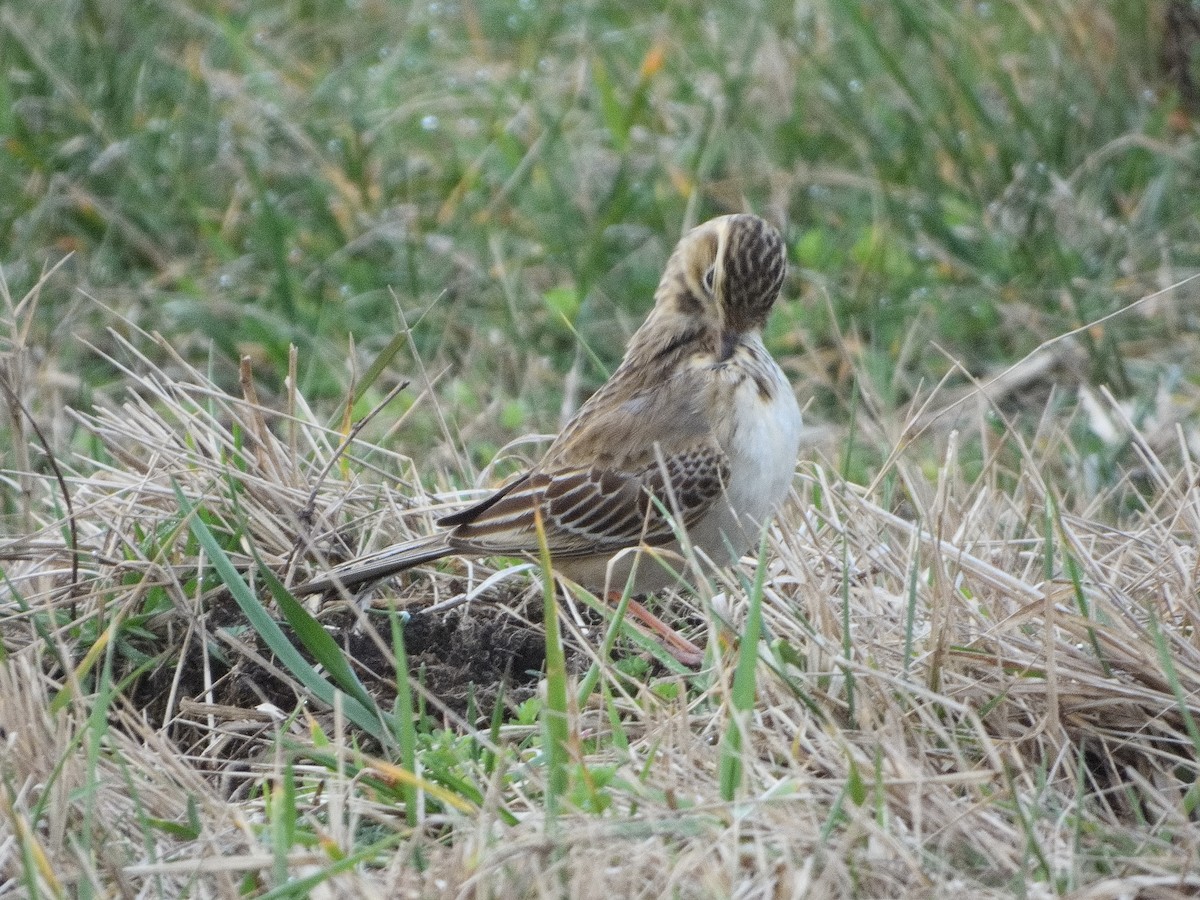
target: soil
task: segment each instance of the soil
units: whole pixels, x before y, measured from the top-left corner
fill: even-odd
[[[417,614],[404,627],[404,637],[411,670],[432,693],[463,715],[468,698],[473,694],[482,711],[490,710],[503,684],[511,702],[519,704],[534,693],[545,666],[545,640],[542,625],[520,620],[502,607],[486,604],[473,608],[441,615]]]
[[[506,707],[514,708],[535,693],[545,667],[545,638],[541,623],[541,597],[517,596],[499,600],[473,602],[442,613],[410,608],[409,619],[403,626],[404,643],[411,677],[425,688],[435,705],[443,706],[458,717],[473,717],[475,726],[489,721],[496,700],[502,697]],[[390,637],[385,637],[390,649],[385,653],[371,635],[357,626],[352,613],[337,615],[338,620],[346,616],[341,640],[347,653],[363,670],[364,682],[376,681],[389,693],[395,674],[391,666]],[[583,661],[581,648],[566,646],[569,661]],[[385,623],[379,630],[384,636],[390,635]]]
[[[545,639],[541,623],[542,599],[537,588],[469,603],[443,612],[429,611],[433,598],[408,595],[396,598],[409,615],[403,626],[403,637],[411,678],[420,686],[426,715],[443,726],[486,725],[499,699],[510,712],[535,693],[545,667]],[[210,638],[207,650],[194,638],[157,669],[138,680],[132,695],[141,716],[160,727],[170,696],[177,699],[171,715],[180,716],[180,697],[223,707],[231,715],[242,709],[250,718],[263,703],[288,713],[297,707],[297,691],[231,597],[223,592],[209,603],[205,625]],[[332,601],[319,614],[319,620],[341,645],[363,684],[386,710],[395,700],[396,677],[392,661],[391,618],[381,602],[364,614]],[[587,653],[568,639],[564,648],[569,670],[579,672],[587,665]],[[187,745],[186,724],[176,719],[175,736]],[[172,633],[180,634],[176,621]],[[213,687],[206,697],[206,683]]]

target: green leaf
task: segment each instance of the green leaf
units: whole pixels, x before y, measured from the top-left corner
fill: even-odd
[[[270,590],[284,617],[301,643],[319,664],[325,668],[338,686],[378,717],[382,715],[373,699],[357,677],[339,645],[325,629],[291,593],[274,574],[259,561],[259,573]]]
[[[866,784],[862,778],[860,770],[854,760],[850,760],[848,777],[847,782],[847,791],[851,800],[855,805],[860,806],[864,804],[867,799],[868,793],[868,789]]]
[[[340,692],[308,663],[290,642],[242,577],[176,483],[172,483],[177,500],[187,519],[189,529],[209,558],[214,568],[251,624],[284,667],[290,672],[321,701],[332,707]],[[380,712],[364,705],[355,698],[342,694],[341,700],[344,712],[353,723],[385,744],[392,744],[390,733],[385,727]]]
[[[565,286],[548,289],[543,295],[543,300],[548,308],[569,324],[574,324],[582,305],[582,300],[576,288]]]

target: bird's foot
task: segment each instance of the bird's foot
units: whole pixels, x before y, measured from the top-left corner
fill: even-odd
[[[664,649],[675,659],[683,665],[690,668],[697,668],[703,663],[704,651],[661,620],[640,603],[630,598],[628,609],[630,613],[637,621],[630,622],[644,633],[661,638]],[[620,595],[612,592],[609,596],[610,602],[619,602]]]

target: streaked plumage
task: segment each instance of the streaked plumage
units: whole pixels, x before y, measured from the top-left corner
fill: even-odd
[[[607,572],[611,558],[625,548],[647,546],[679,551],[674,531],[657,504],[673,511],[695,545],[721,566],[732,563],[756,543],[760,530],[789,489],[798,451],[801,414],[789,383],[762,343],[761,330],[780,290],[787,267],[780,234],[759,217],[743,214],[715,218],[686,233],[672,254],[655,295],[655,307],[632,338],[621,366],[578,412],[536,466],[482,501],[438,520],[447,531],[391,547],[342,565],[298,589],[300,594],[327,591],[339,584],[349,589],[446,555],[509,556],[537,553],[533,507],[539,508],[555,569],[592,590],[624,588],[635,554],[627,553]],[[637,563],[636,591],[654,591],[672,582],[669,573],[651,558]]]

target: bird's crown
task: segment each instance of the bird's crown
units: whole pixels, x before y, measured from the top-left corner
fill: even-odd
[[[715,317],[723,331],[739,332],[762,327],[780,291],[786,272],[786,255],[782,238],[776,229],[757,215],[736,214],[714,218],[689,231],[680,241],[669,260],[656,296],[656,303],[684,314]]]

